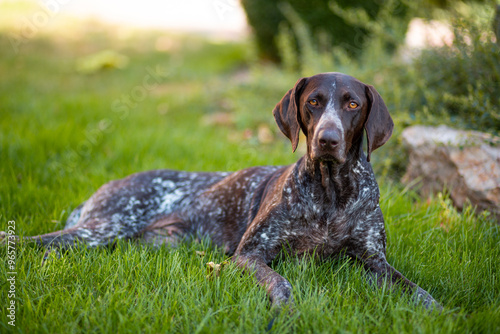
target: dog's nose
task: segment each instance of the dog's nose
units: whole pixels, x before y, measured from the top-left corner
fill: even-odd
[[[324,129],[326,130],[321,130],[319,134],[318,135],[319,144],[322,149],[326,149],[327,150],[335,148],[339,143],[340,141],[340,137],[337,131],[330,129]]]

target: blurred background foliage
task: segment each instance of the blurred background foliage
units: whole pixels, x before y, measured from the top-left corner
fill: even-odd
[[[452,122],[460,127],[498,133],[500,129],[500,51],[498,37],[494,33],[500,26],[499,22],[495,22],[494,16],[498,20],[499,10],[494,15],[494,6],[473,4],[473,5],[458,4],[455,8],[445,14],[441,12],[440,17],[446,17],[448,13],[455,39],[452,46],[424,50],[414,63],[416,76],[420,81],[419,88],[415,95],[416,103],[408,108],[413,115],[420,110],[427,114],[432,112],[449,117]]]
[[[382,6],[379,1],[359,1],[339,0],[331,3],[323,0],[297,0],[279,1],[253,0],[243,0],[242,3],[245,9],[249,23],[253,29],[259,49],[259,53],[262,58],[278,61],[282,58],[278,42],[275,38],[276,31],[287,31],[291,29],[296,42],[295,49],[301,51],[300,34],[294,25],[296,17],[292,11],[299,14],[300,18],[307,26],[311,33],[312,40],[316,43],[322,44],[323,48],[329,45],[340,46],[352,55],[356,55],[360,53],[368,35],[369,30],[360,22],[356,22],[345,16],[341,10],[358,9],[368,16],[370,20],[377,20]],[[393,8],[395,15],[404,20],[407,8],[402,2],[397,1],[398,8]],[[335,7],[337,10],[330,9]]]

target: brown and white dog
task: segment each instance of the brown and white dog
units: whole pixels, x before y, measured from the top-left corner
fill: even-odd
[[[407,279],[386,261],[386,239],[383,216],[379,204],[379,189],[369,162],[371,153],[386,142],[392,134],[393,122],[382,99],[375,89],[350,76],[338,73],[324,73],[298,80],[275,107],[273,113],[280,130],[290,139],[294,152],[298,144],[300,130],[307,137],[307,153],[293,165],[254,167],[235,172],[199,173],[160,170],[138,173],[106,184],[71,214],[64,230],[29,238],[45,246],[65,246],[80,241],[92,246],[108,245],[117,239],[137,239],[154,244],[172,244],[187,236],[207,236],[233,256],[234,261],[246,271],[255,273],[256,280],[266,288],[273,305],[282,305],[292,301],[290,282],[267,266],[283,249],[299,255],[312,252],[321,257],[328,257],[342,252],[361,261],[373,280],[379,284],[398,285],[416,301],[431,309],[440,307],[431,295]],[[367,156],[363,151],[363,134],[367,135]]]

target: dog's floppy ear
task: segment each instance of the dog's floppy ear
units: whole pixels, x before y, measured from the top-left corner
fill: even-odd
[[[366,93],[370,103],[367,119],[365,123],[365,129],[367,137],[367,143],[368,149],[367,156],[367,160],[370,161],[371,152],[383,145],[388,141],[392,134],[394,123],[383,100],[380,95],[373,86],[367,85],[366,89]]]
[[[300,95],[306,81],[306,78],[301,78],[296,83],[294,87],[288,91],[279,103],[274,107],[273,113],[276,123],[284,135],[289,138],[292,144],[292,148],[294,153],[298,145],[300,126],[299,119],[300,115],[299,108]]]

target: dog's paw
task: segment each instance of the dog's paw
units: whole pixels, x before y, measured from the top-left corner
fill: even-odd
[[[434,299],[431,296],[431,300],[427,300],[424,302],[424,306],[430,311],[433,312],[437,312],[440,314],[441,314],[444,308]]]
[[[416,303],[420,303],[428,310],[432,312],[436,311],[440,314],[443,310],[443,307],[426,291],[422,289],[419,287],[414,297]]]

